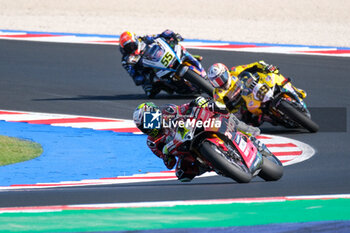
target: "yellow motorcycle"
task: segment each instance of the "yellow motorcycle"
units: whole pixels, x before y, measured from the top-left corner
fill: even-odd
[[[245,103],[247,110],[256,117],[262,117],[262,120],[269,122],[274,125],[282,125],[289,128],[297,128],[302,127],[311,132],[318,132],[319,126],[313,121],[312,121],[310,113],[303,99],[307,96],[303,90],[295,88],[291,83],[290,79],[286,78],[279,73],[262,73],[260,72],[252,73],[244,71],[238,77],[242,82],[242,87],[241,96]]]

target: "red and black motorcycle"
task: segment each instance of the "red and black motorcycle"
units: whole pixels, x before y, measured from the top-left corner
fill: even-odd
[[[253,177],[259,176],[266,181],[275,181],[280,179],[283,174],[283,167],[279,159],[268,150],[265,145],[262,146],[263,150],[258,150],[257,147],[262,145],[257,144],[255,138],[252,138],[236,130],[236,124],[232,115],[228,115],[216,114],[204,108],[194,107],[190,116],[185,118],[174,118],[167,124],[172,124],[174,130],[173,149],[172,153],[179,157],[188,157],[185,159],[190,159],[198,166],[200,170],[214,171],[220,175],[231,178],[239,183],[247,183],[251,181]]]

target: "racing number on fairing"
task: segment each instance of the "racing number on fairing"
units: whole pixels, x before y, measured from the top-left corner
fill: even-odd
[[[262,85],[259,89],[256,94],[256,96],[260,101],[264,101],[263,100],[265,96],[269,90],[269,87],[265,86],[267,85]]]
[[[173,59],[173,55],[169,52],[167,52],[162,59],[161,62],[165,67],[167,67],[172,59]]]

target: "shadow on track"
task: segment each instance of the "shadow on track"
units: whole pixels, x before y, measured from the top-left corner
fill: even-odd
[[[124,94],[120,95],[116,95],[108,96],[99,95],[95,96],[91,95],[80,95],[75,97],[59,98],[52,98],[34,99],[31,100],[35,101],[64,101],[89,100],[106,101],[127,100],[146,100],[144,99],[151,101],[154,99],[170,99],[168,100],[177,99],[191,99],[196,98],[196,96],[188,95],[176,95],[160,94],[156,96],[156,97],[152,99],[148,99],[146,95],[140,94]]]
[[[262,134],[265,134],[279,135],[288,134],[308,134],[310,133],[306,130],[301,128],[284,128],[280,126],[270,126],[272,127],[264,128],[266,127],[260,128]]]

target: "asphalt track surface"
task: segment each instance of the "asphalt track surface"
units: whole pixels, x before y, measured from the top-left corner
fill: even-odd
[[[264,182],[258,178],[247,184],[238,184],[231,180],[223,177],[196,178],[192,183],[181,183],[177,181],[167,181],[146,183],[65,188],[53,188],[40,190],[12,191],[0,192],[0,207],[46,205],[151,201],[182,200],[247,197],[261,197],[350,193],[350,179],[349,118],[350,96],[349,92],[350,84],[350,58],[302,55],[288,55],[261,53],[245,53],[207,50],[189,50],[194,54],[199,54],[204,57],[203,64],[206,68],[217,62],[222,62],[230,66],[236,64],[244,64],[263,59],[267,62],[278,65],[285,76],[292,77],[295,85],[308,91],[308,96],[306,101],[312,112],[314,118],[321,126],[320,132],[313,134],[302,131],[285,129],[264,124],[261,132],[293,138],[309,144],[316,150],[316,154],[310,159],[301,163],[285,167],[284,177],[276,182]],[[138,104],[147,100],[140,87],[136,87],[120,65],[120,54],[117,46],[107,45],[92,45],[14,41],[0,40],[0,109],[81,115],[131,119],[133,111]],[[167,103],[182,104],[192,99],[188,97],[169,96],[164,93],[153,101],[159,105]]]

